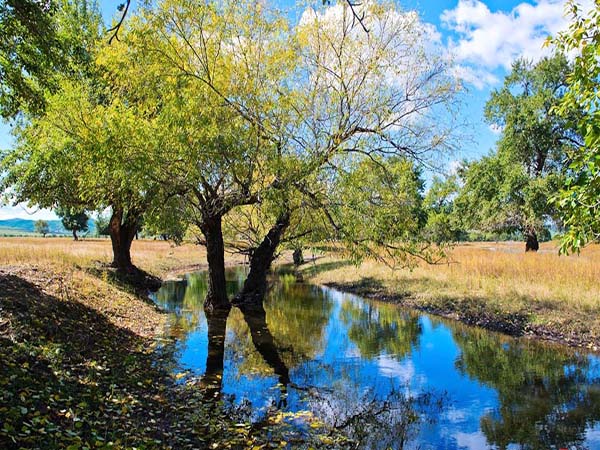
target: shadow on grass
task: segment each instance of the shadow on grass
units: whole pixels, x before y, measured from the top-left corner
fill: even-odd
[[[171,430],[176,430],[195,442],[199,442],[193,433],[180,429],[176,422],[185,420],[170,407],[164,392],[169,383],[167,371],[159,359],[149,351],[150,341],[111,323],[105,316],[77,301],[68,301],[46,294],[31,282],[16,275],[0,274],[0,309],[8,331],[0,339],[0,424],[0,448],[61,448],[86,445],[92,448],[112,442],[119,446],[142,445],[153,447]],[[148,426],[149,417],[153,419],[152,425]]]
[[[102,279],[108,282],[119,289],[135,295],[146,302],[155,305],[148,297],[148,292],[152,292],[157,291],[161,286],[163,280],[141,269],[136,268],[131,272],[127,272],[116,269],[108,265],[102,264],[97,265],[88,269],[89,273],[97,278]]]
[[[250,416],[243,410],[236,412],[221,402],[215,404],[207,401],[203,391],[192,383],[175,382],[180,376],[173,376],[176,346],[171,340],[163,340],[156,350],[153,342],[109,321],[105,315],[77,300],[60,298],[45,292],[36,285],[38,274],[30,282],[29,275],[0,272],[0,413],[0,449],[36,448],[51,449],[110,448],[179,449],[264,447],[272,439],[278,440],[272,426],[254,431],[251,427],[239,428],[238,424],[248,422]],[[45,278],[44,283],[53,281]]]
[[[350,261],[344,260],[340,260],[321,263],[315,263],[311,259],[300,266],[302,275],[306,278],[310,278],[325,272],[332,271],[341,268],[351,266],[354,264]],[[290,264],[289,266],[293,268],[294,266]],[[315,259],[319,259],[318,257]]]
[[[348,292],[360,296],[385,301],[393,302],[397,303],[402,301],[409,296],[406,291],[400,291],[390,292],[381,281],[371,277],[364,277],[355,282],[326,283],[327,286],[344,292]]]

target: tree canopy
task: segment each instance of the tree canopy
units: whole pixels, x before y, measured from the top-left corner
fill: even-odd
[[[566,230],[562,244],[562,251],[579,251],[586,243],[600,239],[600,151],[600,8],[597,1],[590,11],[583,11],[576,1],[568,0],[567,10],[571,20],[568,30],[558,34],[551,42],[563,51],[575,53],[572,73],[568,75],[568,87],[560,104],[556,106],[556,111],[575,128],[583,139],[580,145],[570,148],[566,182],[555,199],[560,209]],[[573,115],[573,110],[582,112],[578,115]]]

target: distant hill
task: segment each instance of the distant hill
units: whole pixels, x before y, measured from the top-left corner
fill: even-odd
[[[16,218],[11,219],[0,220],[0,234],[6,235],[9,234],[27,234],[34,233],[35,225],[36,220]],[[69,235],[72,233],[65,229],[60,220],[47,220],[51,232],[48,234],[61,235]],[[88,223],[89,230],[86,234],[91,235],[95,234],[95,225],[92,219]]]

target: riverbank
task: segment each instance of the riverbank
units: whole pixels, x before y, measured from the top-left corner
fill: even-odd
[[[185,377],[173,370],[175,343],[162,337],[167,315],[160,311],[145,296],[115,281],[107,265],[110,248],[109,241],[28,238],[24,239],[0,239],[0,449],[29,448],[59,449],[112,448],[176,449],[195,448],[264,448],[283,425],[269,422],[269,417],[259,424],[251,424],[249,418],[225,408],[223,403],[210,402],[196,383],[182,383]],[[163,276],[171,271],[190,267],[203,261],[203,249],[190,245],[173,248],[168,243],[140,241],[133,245],[134,263],[154,276]]]
[[[166,318],[145,296],[115,281],[106,265],[110,258],[110,241],[101,239],[75,242],[67,239],[5,238],[0,239],[0,448],[8,448],[188,448],[203,448],[216,444],[218,449],[266,445],[283,422],[279,416],[251,426],[248,419],[207,401],[196,384],[181,383],[187,377],[173,372],[174,344],[161,338]],[[391,271],[383,265],[367,261],[358,268],[332,255],[324,255],[300,267],[306,281],[328,285],[371,298],[392,302],[509,334],[531,336],[597,351],[600,326],[599,302],[600,248],[591,247],[578,257],[557,257],[552,246],[544,245],[540,254],[523,254],[520,244],[468,244],[455,248],[447,265],[420,266],[411,271]],[[162,278],[206,268],[204,248],[190,244],[174,247],[163,241],[135,241],[132,250],[134,263],[152,275]],[[241,262],[237,259],[229,258],[230,265]],[[288,445],[283,438],[278,445]]]
[[[558,256],[556,246],[546,242],[537,254],[523,252],[523,243],[463,243],[449,252],[448,262],[438,265],[420,264],[412,270],[404,269],[393,270],[381,263],[368,261],[357,267],[333,255],[326,255],[302,266],[300,272],[306,281],[329,286],[369,298],[398,304],[514,336],[522,336],[559,343],[596,352],[600,351],[600,286],[597,281],[600,277],[600,246],[589,246],[578,256]]]

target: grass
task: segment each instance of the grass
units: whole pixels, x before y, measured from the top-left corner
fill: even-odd
[[[459,245],[449,252],[447,263],[438,265],[419,264],[413,271],[406,269],[392,270],[382,263],[367,261],[357,267],[344,264],[331,255],[304,266],[302,270],[305,278],[312,282],[332,285],[368,296],[387,299],[480,325],[516,334],[532,334],[574,345],[598,346],[600,339],[600,245],[589,246],[579,255],[559,256],[556,243],[544,243],[538,253],[525,253],[523,243],[468,243]],[[502,323],[519,317],[519,324],[510,326]]]
[[[67,270],[74,267],[91,267],[101,263],[105,264],[111,261],[112,251],[109,239],[81,239],[77,241],[67,238],[15,237],[0,237],[0,266],[46,265]],[[187,243],[180,246],[175,246],[168,242],[148,240],[135,240],[132,245],[132,257],[134,264],[155,275],[162,277],[172,271],[187,270],[191,271],[203,268],[206,261],[206,254],[203,247]],[[242,261],[238,258],[231,257],[230,262]]]

